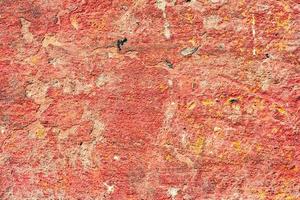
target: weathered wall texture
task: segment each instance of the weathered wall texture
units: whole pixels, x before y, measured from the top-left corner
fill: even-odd
[[[164,200],[300,200],[300,77],[299,58],[300,34],[299,1],[295,0],[24,0],[0,0],[0,200],[39,199],[84,200]]]

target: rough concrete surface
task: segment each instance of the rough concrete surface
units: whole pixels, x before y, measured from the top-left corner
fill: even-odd
[[[47,200],[211,200],[300,200],[300,49],[300,4],[299,0],[0,0],[0,200],[7,200]]]

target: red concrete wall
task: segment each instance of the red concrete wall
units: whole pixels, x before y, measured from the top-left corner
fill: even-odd
[[[7,200],[23,199],[104,200],[161,200],[165,199],[188,200],[300,200],[300,126],[300,77],[299,64],[300,26],[299,21],[300,3],[294,0],[114,0],[0,0],[0,199]]]

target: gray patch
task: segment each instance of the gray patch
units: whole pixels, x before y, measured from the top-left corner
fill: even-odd
[[[199,48],[199,46],[197,47],[189,47],[182,49],[180,53],[181,53],[182,56],[187,57],[185,56],[190,56],[196,52]]]
[[[167,68],[173,69],[174,67],[172,63],[168,60],[165,60],[165,64],[169,67]]]

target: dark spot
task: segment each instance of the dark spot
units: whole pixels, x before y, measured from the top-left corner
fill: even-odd
[[[229,99],[229,101],[231,104],[236,103],[238,103],[240,101],[236,98],[233,98]]]
[[[80,147],[83,143],[84,142],[80,142]]]
[[[291,169],[289,170],[294,170],[296,167],[297,166],[293,165],[289,167]]]
[[[125,39],[121,39],[117,41],[117,46],[119,51],[121,51],[121,47],[128,41],[127,38],[123,38]]]
[[[192,84],[192,89],[194,89],[198,86],[197,85],[194,81]]]
[[[266,58],[270,58],[270,56],[267,52],[267,54],[265,54]]]
[[[187,2],[191,2],[191,0],[184,0]]]
[[[57,24],[58,22],[58,18],[59,17],[55,16],[52,18],[54,24]]]
[[[169,68],[173,69],[174,66],[173,65],[169,60],[165,60],[165,62],[168,67]]]
[[[280,80],[278,79],[274,79],[273,83],[274,81],[274,84],[279,84],[280,82]]]

